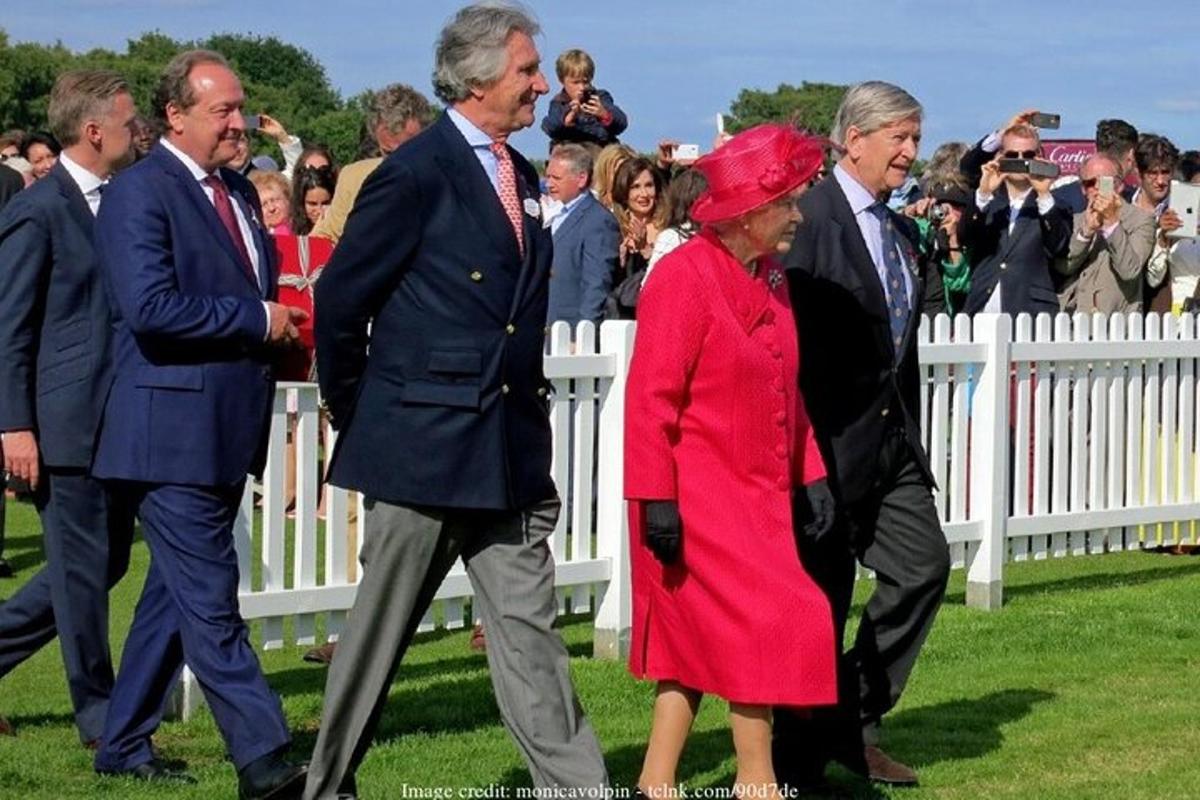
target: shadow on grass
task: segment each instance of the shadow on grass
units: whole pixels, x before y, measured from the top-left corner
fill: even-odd
[[[1123,588],[1173,580],[1177,578],[1192,575],[1200,575],[1200,560],[1187,559],[1186,563],[1163,566],[1150,567],[1133,571],[1109,572],[1085,575],[1040,582],[1024,583],[1004,586],[1004,597],[1008,599],[1062,592]],[[966,601],[963,590],[946,594],[945,603],[960,604]]]
[[[75,721],[73,714],[60,713],[56,714],[47,713],[19,716],[8,715],[7,719],[19,733],[21,728],[33,728],[47,726],[68,726],[74,729]]]
[[[885,719],[886,747],[891,755],[916,767],[928,766],[939,762],[980,758],[1001,748],[1004,740],[1003,726],[1017,721],[1031,713],[1035,705],[1052,700],[1056,697],[1054,693],[1038,689],[1009,689],[974,698],[956,700],[901,711]]]

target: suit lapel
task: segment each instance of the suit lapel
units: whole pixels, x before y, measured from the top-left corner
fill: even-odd
[[[252,244],[258,253],[258,274],[263,296],[269,298],[272,284],[274,280],[272,267],[273,263],[271,242],[257,215],[249,199],[243,195],[240,190],[230,188],[230,194],[233,202],[237,204],[244,218],[248,221],[252,239]]]
[[[67,202],[70,213],[73,219],[90,241],[93,240],[95,219],[88,204],[79,187],[61,163],[57,163],[51,170],[50,177],[55,180],[59,190]]]
[[[242,258],[229,234],[217,214],[212,202],[208,198],[200,184],[192,175],[185,165],[169,151],[160,145],[153,152],[157,155],[167,172],[179,182],[184,193],[194,205],[197,212],[204,221],[210,232],[229,257],[231,266],[249,283],[254,283],[242,264]]]
[[[886,299],[873,260],[867,247],[860,228],[847,199],[836,179],[831,177],[831,191],[833,206],[833,219],[837,226],[845,254],[865,290],[868,302],[865,309],[881,320],[887,321]]]
[[[553,242],[550,231],[542,226],[541,219],[525,212],[524,207],[531,202],[539,207],[536,185],[530,186],[524,175],[524,161],[514,150],[512,153],[518,186],[518,194],[521,201],[523,231],[525,251],[517,284],[510,310],[510,317],[516,317],[528,299],[533,296],[540,280],[548,278],[542,267],[548,268],[551,259],[549,255],[541,257],[542,249],[546,248],[548,253],[552,253]],[[504,220],[508,221],[506,214]]]
[[[567,218],[562,222],[557,231],[553,235],[553,239],[557,242],[565,239],[579,225],[590,209],[591,205],[597,202],[591,195],[590,191],[584,190],[588,193],[580,199],[575,207]]]
[[[492,240],[496,247],[516,255],[518,246],[515,234],[498,196],[477,156],[447,115],[443,115],[434,126],[433,130],[442,137],[448,152],[435,158],[449,178],[463,205],[476,221],[479,227]]]

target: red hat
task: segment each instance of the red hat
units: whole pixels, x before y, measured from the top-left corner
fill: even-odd
[[[708,188],[692,205],[690,213],[694,220],[701,223],[711,223],[735,218],[788,194],[811,179],[823,164],[824,155],[821,140],[801,134],[791,126],[769,123],[756,126],[734,136],[725,145],[697,160],[693,166],[707,178]]]

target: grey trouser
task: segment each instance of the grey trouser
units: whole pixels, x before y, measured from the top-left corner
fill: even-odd
[[[537,787],[607,787],[608,779],[599,745],[576,697],[569,674],[567,650],[552,626],[556,616],[553,559],[546,539],[554,528],[561,504],[555,498],[514,513],[397,506],[367,499],[364,544],[361,554],[363,573],[347,630],[341,635],[327,680],[321,726],[310,767],[304,797],[313,800],[353,791],[354,774],[372,740],[398,665],[444,577],[461,553],[474,591],[475,615],[483,620],[487,636],[487,657],[500,716],[522,753]]]

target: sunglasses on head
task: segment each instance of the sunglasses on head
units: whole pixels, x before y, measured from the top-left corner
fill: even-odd
[[[1039,153],[1035,150],[1029,150],[1021,151],[1009,150],[1004,152],[1004,158],[1022,158],[1029,159],[1036,158]]]

